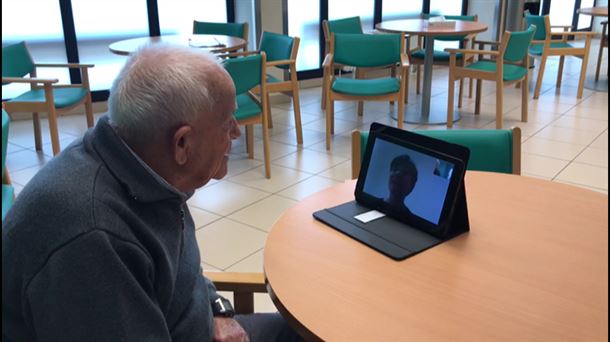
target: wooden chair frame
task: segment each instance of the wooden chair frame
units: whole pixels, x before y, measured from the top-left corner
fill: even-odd
[[[528,82],[528,78],[529,72],[519,79],[511,81],[503,81],[503,67],[506,62],[502,59],[510,36],[510,32],[504,32],[501,43],[486,41],[476,41],[481,48],[484,45],[492,45],[498,47],[498,51],[487,50],[459,49],[446,49],[446,51],[451,53],[450,60],[449,85],[448,96],[447,127],[451,128],[453,126],[454,94],[455,81],[467,77],[477,79],[475,105],[475,115],[480,114],[482,85],[482,80],[494,81],[496,84],[496,128],[501,129],[503,125],[503,88],[508,85],[521,83],[522,96],[521,113],[521,122],[527,122],[528,118],[528,100],[529,95]],[[496,64],[496,68],[495,72],[490,72],[466,69],[465,66],[457,66],[456,54],[459,52],[463,53],[466,58],[465,54],[488,55],[495,59]],[[527,53],[520,63],[513,63],[529,70],[529,59]]]
[[[569,31],[570,26],[551,26],[549,17],[547,14],[544,18],[546,33],[546,38],[543,40],[533,40],[530,44],[543,44],[544,46],[540,61],[539,69],[533,98],[538,99],[540,94],[547,58],[551,56],[560,56],[559,66],[556,84],[556,88],[559,88],[561,85],[565,56],[572,56],[582,58],[582,62],[578,87],[577,94],[577,99],[581,99],[583,94],[584,82],[585,80],[590,48],[592,39],[596,34],[593,32],[577,32]],[[552,48],[551,43],[561,42],[566,43],[570,36],[577,37],[585,37],[585,47],[559,48]],[[550,32],[553,27],[564,27],[564,32]],[[552,36],[561,36],[560,40],[552,39]],[[534,57],[538,56],[530,54]]]
[[[264,274],[260,273],[234,272],[204,272],[204,276],[213,282],[218,291],[226,291],[233,292],[234,298],[233,302],[235,311],[238,314],[250,314],[254,312],[254,293],[267,293],[267,289]]]
[[[330,151],[331,143],[331,135],[334,134],[334,101],[340,100],[343,101],[398,101],[397,120],[397,124],[398,128],[402,128],[403,124],[405,101],[408,90],[408,80],[409,64],[408,57],[404,51],[405,39],[404,34],[401,34],[400,59],[400,64],[398,73],[400,80],[400,91],[396,93],[373,96],[358,96],[339,93],[332,91],[332,84],[336,78],[333,71],[336,67],[334,63],[334,33],[331,36],[331,50],[326,56],[323,63],[324,78],[325,82],[323,86],[327,95],[326,100],[326,149]],[[359,105],[358,111],[358,115],[362,115],[361,108]]]
[[[92,127],[94,123],[88,69],[95,66],[91,64],[67,63],[64,64],[49,63],[34,63],[34,67],[29,77],[2,77],[2,83],[23,83],[30,84],[31,90],[40,89],[44,89],[45,97],[45,102],[11,101],[7,101],[3,102],[4,107],[7,112],[11,114],[17,112],[33,112],[33,120],[35,143],[35,147],[37,151],[42,151],[42,139],[39,112],[47,112],[48,118],[53,154],[57,155],[61,150],[60,146],[58,128],[58,116],[70,111],[80,105],[84,103],[87,123],[87,127]],[[37,78],[37,69],[38,67],[51,68],[75,68],[80,69],[82,80],[81,84],[56,85],[59,81],[58,79],[48,78]],[[53,95],[53,90],[58,88],[82,88],[86,89],[87,93],[82,100],[68,107],[62,108],[56,108]]]
[[[351,134],[351,169],[352,179],[357,179],[359,175],[362,161],[361,160],[362,153],[361,146],[361,132],[358,130],[353,130]],[[521,174],[521,129],[515,126],[510,129],[512,132],[512,174],[519,175]]]

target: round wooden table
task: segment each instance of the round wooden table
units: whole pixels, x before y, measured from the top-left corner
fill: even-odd
[[[461,36],[469,34],[483,32],[487,30],[487,25],[478,22],[455,20],[455,26],[443,26],[431,25],[429,20],[421,19],[405,19],[401,20],[385,21],[377,24],[376,27],[379,31],[393,33],[403,33],[412,35],[425,36],[431,38],[438,36]],[[421,112],[411,113],[405,113],[405,122],[416,124],[445,124],[447,120],[446,116],[446,112],[438,111],[431,113],[430,109],[433,59],[434,45],[434,39],[426,39],[424,63],[424,79],[423,86]],[[459,115],[454,115],[454,122],[460,119]]]
[[[581,8],[576,11],[580,14],[594,16],[600,16],[607,17],[608,15],[608,7],[603,7],[599,6],[601,7],[591,7]]]
[[[465,181],[471,231],[400,262],[389,258],[314,219],[312,212],[353,200],[354,180],[335,186],[306,199],[287,211],[277,222],[269,233],[264,254],[264,269],[272,299],[285,318],[308,340],[341,341],[558,341],[599,341],[608,339],[608,196],[603,194],[559,183],[514,175],[468,171]]]
[[[129,55],[136,51],[141,47],[148,44],[153,44],[162,42],[167,43],[206,49],[213,53],[222,53],[231,52],[245,47],[247,43],[244,39],[236,37],[221,35],[207,35],[196,34],[187,36],[177,35],[166,35],[150,37],[133,38],[116,42],[109,45],[110,51],[119,55]]]

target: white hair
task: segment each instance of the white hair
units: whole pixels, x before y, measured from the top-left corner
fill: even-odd
[[[162,44],[151,44],[140,49],[128,60],[113,83],[108,101],[110,121],[119,134],[126,140],[141,143],[160,138],[167,133],[183,124],[191,124],[203,114],[211,114],[216,105],[231,94],[221,81],[223,73],[229,77],[215,56],[205,51],[161,43]]]

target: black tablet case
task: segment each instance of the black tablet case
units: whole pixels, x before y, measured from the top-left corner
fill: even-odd
[[[465,232],[469,231],[469,224],[464,183],[463,179],[447,223],[449,225],[447,236],[437,237],[388,216],[365,223],[355,220],[354,216],[371,210],[372,209],[354,201],[348,202],[334,207],[321,210],[313,213],[314,217],[320,221],[378,251],[396,260],[402,260],[439,244]],[[379,124],[374,123],[371,127],[371,131],[378,128]],[[463,160],[464,156],[457,152],[457,156]],[[464,162],[466,167],[468,155],[467,153]],[[433,138],[425,137],[427,141]],[[446,142],[442,142],[446,149]],[[459,145],[459,149],[465,148]]]

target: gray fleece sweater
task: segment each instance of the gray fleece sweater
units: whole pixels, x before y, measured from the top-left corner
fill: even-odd
[[[208,341],[213,338],[211,303],[218,296],[212,283],[202,276],[193,220],[187,208],[185,195],[161,183],[134,158],[104,117],[79,141],[73,144],[46,165],[21,192],[2,225],[2,341]]]

